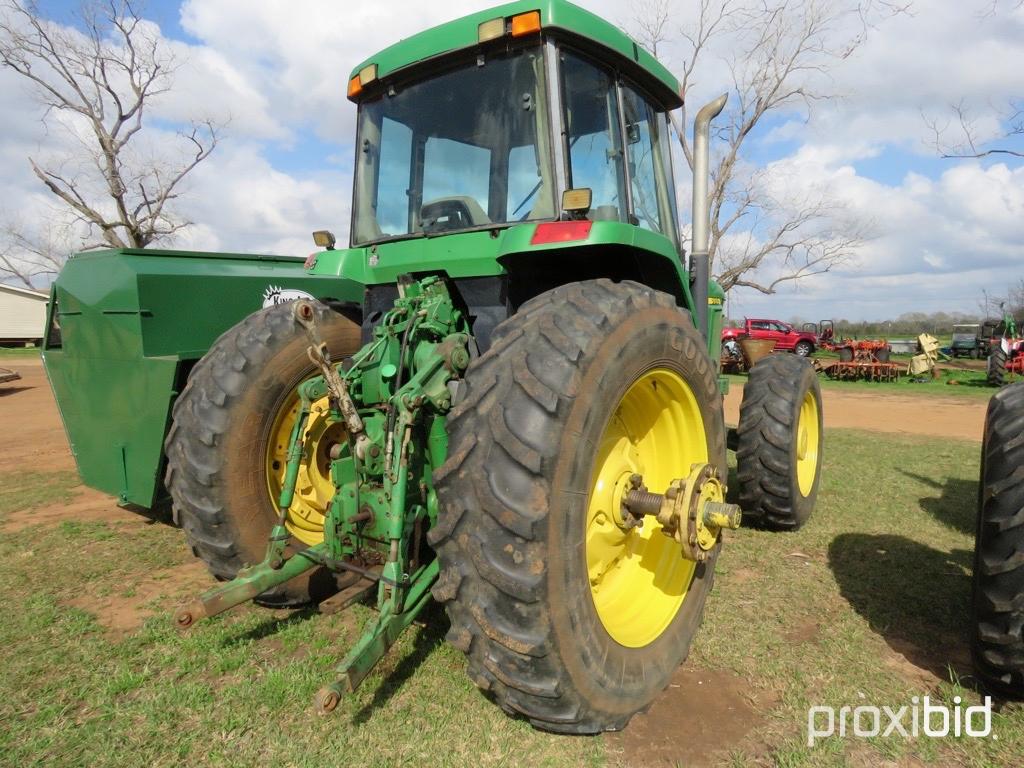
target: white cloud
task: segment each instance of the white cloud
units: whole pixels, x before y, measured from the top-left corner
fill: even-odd
[[[184,213],[198,224],[177,238],[179,246],[204,250],[247,251],[305,256],[314,249],[310,235],[314,229],[337,228],[338,223],[347,222],[349,214],[349,188],[347,176],[338,172],[320,174],[315,177],[298,178],[274,169],[262,154],[257,144],[229,144],[199,167],[191,180],[192,192],[184,206]]]
[[[795,112],[751,140],[759,155],[777,156],[787,141],[797,145],[792,154],[773,163],[764,174],[779,192],[798,197],[802,189],[827,188],[849,212],[871,222],[875,237],[862,250],[856,264],[767,299],[737,292],[733,302],[785,317],[811,306],[852,317],[880,316],[918,308],[972,309],[981,287],[998,288],[1006,271],[1020,270],[1024,237],[1024,170],[1012,164],[954,163],[929,174],[893,167],[881,181],[858,171],[862,163],[885,164],[893,148],[929,155],[922,113],[939,116],[962,99],[982,114],[1024,91],[1024,10],[1001,9],[995,17],[980,14],[990,1],[929,0],[917,3],[914,15],[895,18],[871,30],[867,43],[833,73],[835,87],[845,98],[816,104],[809,121]],[[422,29],[493,4],[484,0],[453,0],[440,6],[407,0],[342,5],[332,1],[183,0],[179,18],[190,40],[170,42],[180,64],[175,90],[153,106],[162,129],[188,117],[231,118],[223,143],[189,180],[181,211],[196,224],[178,243],[199,248],[306,254],[311,229],[329,226],[342,236],[347,229],[351,185],[348,168],[356,112],[344,95],[350,68],[376,51]],[[43,219],[50,215],[48,198],[30,171],[25,156],[64,147],[61,137],[42,131],[39,110],[10,72],[0,72],[0,105],[8,117],[0,142],[0,164],[6,183],[0,191],[0,212]],[[695,107],[728,85],[724,56],[733,44],[726,40],[699,75],[687,101]],[[300,149],[312,134],[333,145],[317,171],[288,173],[271,160]],[[612,19],[629,19],[629,8],[612,0],[579,0],[585,7]],[[678,174],[681,218],[689,220],[688,174]],[[672,23],[684,24],[694,16],[697,3],[678,2]],[[682,51],[668,47],[665,57],[670,66],[677,65]],[[997,120],[978,123],[984,135],[998,131]]]

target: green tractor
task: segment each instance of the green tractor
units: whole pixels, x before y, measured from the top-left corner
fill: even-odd
[[[223,583],[182,607],[174,617],[181,629],[249,600],[280,606],[324,599],[336,608],[375,598],[378,616],[339,665],[337,679],[318,693],[315,707],[327,713],[361,681],[432,598],[444,604],[451,622],[448,640],[467,655],[469,676],[505,710],[551,732],[588,733],[622,728],[664,688],[688,651],[701,620],[725,530],[746,519],[772,529],[796,529],[811,515],[819,485],[823,435],[820,390],[809,363],[792,355],[770,356],[751,370],[737,432],[727,437],[718,361],[723,293],[708,276],[708,126],[725,104],[724,96],[700,110],[695,123],[693,250],[687,270],[678,226],[667,114],[682,105],[679,83],[662,65],[614,26],[563,0],[522,0],[427,30],[375,55],[354,69],[347,87],[358,111],[350,248],[337,248],[333,234],[318,231],[311,274],[364,288],[362,303],[297,298],[257,311],[223,334],[193,368],[175,406],[166,441],[166,487],[193,551]],[[727,438],[737,453],[738,505],[727,501]]]

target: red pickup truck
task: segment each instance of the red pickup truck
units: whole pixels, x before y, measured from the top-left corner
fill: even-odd
[[[817,338],[815,334],[810,332],[797,330],[788,324],[777,320],[761,319],[751,319],[747,318],[744,327],[738,328],[723,328],[722,333],[722,342],[744,337],[776,341],[775,349],[781,351],[792,351],[801,356],[809,356],[816,350]]]

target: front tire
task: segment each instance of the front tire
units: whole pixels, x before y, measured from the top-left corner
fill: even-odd
[[[165,443],[168,464],[165,481],[179,521],[195,556],[204,561],[216,579],[233,579],[241,567],[263,560],[269,534],[278,516],[276,497],[284,470],[280,460],[290,431],[287,420],[296,403],[296,387],[316,372],[306,353],[308,337],[292,316],[292,305],[289,301],[254,313],[223,334],[194,368],[185,389],[174,404],[172,425]],[[304,489],[298,493],[287,524],[296,539],[292,549],[322,538],[322,516],[318,514],[316,495],[302,496],[317,485],[315,474],[326,471],[326,444],[335,438],[328,433],[310,435],[319,422],[312,417],[307,432],[307,457],[303,464]],[[293,606],[325,597],[334,591],[334,581],[328,572],[320,568],[262,594],[256,601],[269,606]],[[359,326],[323,305],[315,304],[316,321],[333,357],[339,360],[359,350]]]
[[[533,299],[495,331],[493,346],[467,371],[467,395],[449,416],[449,460],[434,474],[442,511],[430,537],[442,567],[433,595],[445,605],[451,621],[449,641],[467,655],[469,676],[505,709],[546,730],[578,734],[621,729],[663,689],[685,656],[701,621],[719,546],[702,565],[682,559],[680,547],[649,517],[643,528],[621,529],[614,516],[621,483],[636,471],[658,493],[674,478],[687,476],[691,463],[710,463],[725,477],[725,427],[715,371],[699,333],[670,296],[635,283],[598,280],[562,286]]]
[[[1018,698],[1024,697],[1024,638],[1020,629],[1024,624],[1024,382],[1005,387],[989,401],[985,426],[981,465],[971,604],[972,634],[971,650],[976,670],[980,678],[994,691]]]
[[[1007,376],[1007,354],[1002,348],[997,346],[991,352],[988,359],[987,368],[987,383],[992,386],[1001,387],[1006,384]]]
[[[814,349],[813,345],[809,342],[805,341],[800,341],[795,347],[795,354],[800,357],[808,357],[813,353]]]
[[[791,356],[771,355],[755,365],[744,388],[738,428],[737,457],[737,472],[740,485],[740,502],[745,518],[764,527],[777,530],[796,530],[806,523],[814,508],[819,487],[823,452],[823,424],[820,385],[813,369],[806,360]]]

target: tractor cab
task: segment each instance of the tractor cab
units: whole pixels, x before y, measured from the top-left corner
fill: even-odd
[[[668,111],[681,105],[678,83],[665,69],[612,25],[567,2],[550,0],[510,4],[425,32],[377,54],[353,71],[347,95],[359,105],[351,236],[352,248],[479,231],[498,233],[518,225],[565,220],[620,223],[645,229],[678,250],[677,218],[669,145]],[[578,226],[547,230],[547,236],[569,241],[585,231]]]

